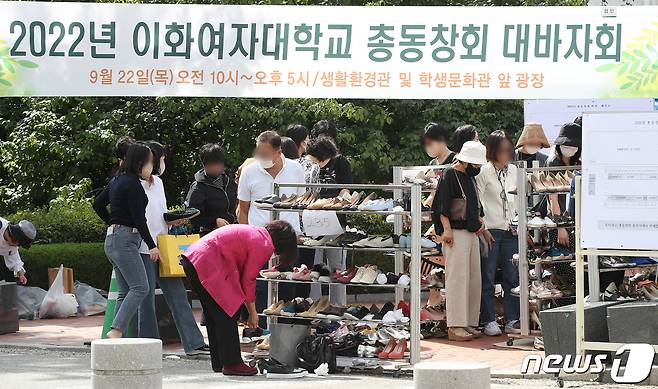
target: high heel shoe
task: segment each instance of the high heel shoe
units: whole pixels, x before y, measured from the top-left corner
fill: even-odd
[[[541,181],[538,175],[534,174],[528,174],[528,178],[530,182],[530,185],[535,193],[545,193],[547,192],[547,188],[545,186]]]
[[[392,338],[391,337],[389,341],[385,347],[378,355],[380,359],[388,359],[391,352],[393,352],[397,345],[396,339]],[[406,344],[406,339],[405,342]]]
[[[404,355],[407,350],[407,340],[405,339],[401,339],[397,344],[393,351],[388,354],[388,359],[401,359],[405,356]]]

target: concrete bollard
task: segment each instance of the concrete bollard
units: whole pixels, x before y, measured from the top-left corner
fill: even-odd
[[[414,364],[414,389],[490,389],[490,368],[487,364],[477,363],[443,362],[433,362],[430,361]]]
[[[92,341],[91,349],[92,387],[96,389],[118,389],[123,388],[162,389],[162,342],[158,339],[132,338],[124,338],[122,339],[105,339]]]

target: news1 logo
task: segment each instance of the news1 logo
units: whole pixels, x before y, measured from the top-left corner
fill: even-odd
[[[601,354],[596,356],[588,355],[584,356],[578,355],[549,355],[543,358],[539,355],[529,355],[523,361],[520,374],[538,374],[542,372],[550,374],[558,374],[562,371],[567,374],[579,373],[577,374],[590,373],[598,374],[604,372],[608,355]],[[638,383],[643,381],[650,375],[655,352],[653,346],[646,344],[623,344],[614,354],[610,373],[612,380],[618,383]],[[621,370],[622,358],[624,354],[628,355],[624,371]],[[530,362],[534,362],[532,370],[530,368]]]

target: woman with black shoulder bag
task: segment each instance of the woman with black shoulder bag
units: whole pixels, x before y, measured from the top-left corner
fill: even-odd
[[[477,141],[469,141],[464,144],[453,165],[445,171],[436,193],[439,203],[435,220],[441,220],[435,227],[437,234],[442,236],[444,254],[446,265],[446,311],[449,341],[466,341],[482,335],[476,328],[479,323],[481,288],[480,249],[478,235],[484,232],[483,212],[479,199],[474,178],[480,173],[480,167],[486,163],[486,147]]]

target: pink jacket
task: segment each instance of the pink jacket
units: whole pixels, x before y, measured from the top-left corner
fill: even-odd
[[[274,247],[270,236],[265,228],[247,225],[230,225],[225,227],[214,230],[190,246],[184,254],[194,267],[203,286],[218,304],[229,316],[233,316],[244,302],[255,302],[256,279],[263,266],[270,258],[274,251]]]

